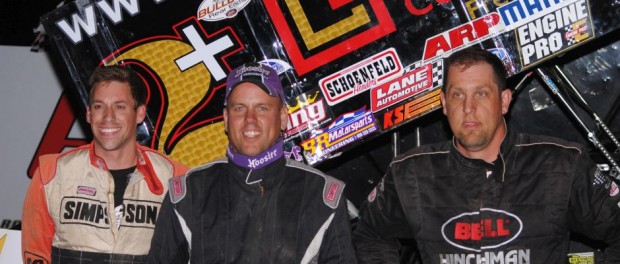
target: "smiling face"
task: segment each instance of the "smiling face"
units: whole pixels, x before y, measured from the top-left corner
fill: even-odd
[[[441,100],[443,108],[443,113],[447,116],[451,129],[455,135],[457,147],[463,155],[472,158],[481,159],[491,162],[496,158],[506,130],[503,115],[507,112],[512,96],[510,89],[506,89],[500,92],[491,65],[485,62],[479,62],[466,66],[459,64],[451,65],[446,81],[446,91],[441,93]]]
[[[104,157],[114,153],[119,154],[128,154],[135,153],[136,135],[137,124],[141,123],[145,119],[146,109],[145,105],[136,106],[136,101],[132,96],[129,84],[125,82],[113,81],[106,81],[95,84],[91,93],[90,102],[86,115],[87,121],[90,125],[94,136],[95,146],[95,151],[99,156]]]
[[[235,151],[243,155],[254,156],[266,150],[273,145],[280,136],[282,130],[286,129],[287,121],[287,113],[286,108],[282,103],[279,98],[270,96],[258,86],[252,83],[246,82],[240,84],[233,89],[228,99],[227,105],[223,114],[225,125],[229,140]]]

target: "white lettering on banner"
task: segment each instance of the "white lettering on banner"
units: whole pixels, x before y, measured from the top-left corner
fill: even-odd
[[[107,1],[102,0],[97,2],[97,6],[103,11],[103,13],[107,15],[113,23],[117,24],[123,20],[120,5],[122,5],[129,14],[133,16],[139,13],[139,6],[137,0],[128,0],[132,2],[130,3],[124,0],[114,0],[113,7],[112,9]]]
[[[532,263],[530,260],[530,249],[519,249],[517,250],[502,251],[492,252],[474,253],[464,254],[439,254],[439,263],[446,264],[528,264]]]
[[[565,27],[575,25],[581,28],[579,21],[588,18],[588,12],[586,0],[580,0],[571,3],[526,24],[516,29],[523,61],[523,65],[528,65],[550,55],[563,49],[571,44],[564,44],[563,32]],[[578,34],[583,32],[578,27]],[[584,23],[586,30],[588,25]]]
[[[288,115],[288,121],[286,134],[290,135],[290,134],[302,131],[303,130],[308,127],[308,123],[312,122],[317,124],[326,118],[326,114],[323,99],[320,99],[315,102],[299,108],[298,110],[293,112]]]
[[[333,105],[346,100],[358,94],[366,91],[374,87],[401,75],[403,71],[402,65],[394,48],[389,48],[357,63],[319,80],[319,85],[329,105]]]
[[[181,71],[186,70],[200,63],[202,63],[208,68],[210,72],[217,81],[224,79],[227,75],[222,66],[218,62],[215,57],[215,55],[235,45],[233,44],[231,39],[227,36],[222,37],[210,43],[205,43],[198,33],[195,27],[193,25],[181,29],[189,41],[194,50],[187,54],[175,60],[175,62]]]
[[[89,38],[97,34],[97,26],[94,7],[98,7],[108,18],[114,25],[121,23],[124,19],[122,15],[122,10],[124,10],[133,17],[140,12],[138,0],[112,0],[112,6],[105,0],[101,0],[93,4],[87,5],[81,11],[73,13],[71,16],[71,26],[66,18],[59,20],[55,23],[68,38],[75,44],[77,44],[83,41],[82,30],[86,33]],[[166,0],[155,0],[154,2],[158,4]]]
[[[506,30],[509,30],[513,28],[521,25],[528,22],[529,20],[533,19],[539,14],[546,10],[550,10],[564,0],[516,0],[507,3],[504,5],[497,8],[497,11],[500,15],[506,27]]]

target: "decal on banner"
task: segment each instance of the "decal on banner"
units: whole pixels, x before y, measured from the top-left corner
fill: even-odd
[[[74,12],[71,16],[71,26],[66,19],[57,20],[55,23],[66,36],[75,44],[83,42],[82,31],[87,34],[88,37],[92,37],[98,33],[97,28],[96,14],[103,14],[115,25],[116,25],[124,21],[122,10],[125,10],[129,15],[134,16],[140,12],[138,0],[129,0],[125,1],[121,0],[113,0],[113,4],[111,7],[107,0],[100,0],[92,4],[87,5],[79,12]],[[95,11],[95,7],[97,7],[97,11]]]
[[[435,89],[405,103],[402,103],[384,112],[382,116],[382,130],[386,130],[402,124],[408,121],[412,120],[440,107],[441,106],[440,97],[441,88],[435,88]]]
[[[328,117],[324,100],[320,95],[320,91],[317,90],[309,94],[303,94],[297,97],[296,98],[296,105],[289,105],[288,110],[288,122],[286,131],[284,133],[284,139],[289,140],[296,138],[301,134],[319,128],[324,124],[331,121],[331,117]]]
[[[441,55],[447,56],[452,52],[483,41],[504,32],[504,26],[498,14],[494,12],[469,22],[465,23],[427,39],[425,43],[423,57],[423,61],[431,61],[435,59],[439,59]]]
[[[37,167],[39,166],[39,156],[44,154],[59,153],[67,149],[77,147],[89,143],[89,140],[82,138],[75,138],[70,135],[72,127],[77,120],[77,118],[70,103],[67,91],[63,91],[59,100],[50,118],[47,126],[40,141],[36,151],[33,155],[27,172],[29,179],[33,177]]]
[[[433,64],[427,64],[425,65],[414,69],[406,73],[402,76],[392,80],[380,86],[376,87],[371,90],[371,109],[373,113],[386,108],[411,97],[426,91],[433,87]],[[441,64],[441,60],[436,61]]]
[[[396,31],[396,26],[383,0],[362,0],[349,3],[345,1],[333,1],[305,2],[297,0],[281,1],[267,1],[263,2],[294,68],[298,75],[301,76],[317,68],[331,63],[335,60],[387,36]],[[330,25],[313,25],[309,17],[330,17],[329,21],[335,21]],[[333,13],[310,13],[314,10],[305,6],[330,5],[324,9],[333,11]],[[342,14],[346,14],[346,17],[338,17]]]
[[[593,38],[595,34],[592,26],[591,19],[589,15],[589,8],[586,0],[578,0],[576,1],[569,1],[558,6],[558,8],[539,17],[519,27],[515,30],[517,36],[518,48],[521,58],[522,68],[527,68],[553,55],[566,50]]]
[[[319,80],[319,85],[326,99],[328,104],[332,106],[340,102],[344,101],[394,78],[403,74],[403,67],[399,58],[394,48],[389,48],[333,74]]]
[[[286,144],[284,150],[284,156],[288,159],[293,159],[300,162],[303,162],[302,152],[302,148],[301,147],[297,145],[293,145],[289,150],[289,148]]]
[[[226,76],[231,67],[226,60],[227,57],[242,50],[243,46],[235,31],[230,27],[223,27],[214,32],[207,32],[195,17],[191,17],[173,26],[176,36],[167,35],[154,37],[130,43],[105,58],[103,63],[112,64],[120,62],[131,67],[140,74],[150,92],[148,108],[156,118],[152,120],[154,130],[157,135],[152,136],[148,145],[169,155],[174,159],[190,166],[195,166],[222,156],[225,150],[226,135],[222,132],[224,123],[220,122],[222,113],[222,101],[214,100],[216,94],[222,93]],[[201,151],[206,145],[211,151]]]
[[[486,49],[490,52],[494,54],[502,61],[509,76],[517,73],[518,71],[514,61],[513,61],[508,52],[505,48],[493,48],[489,49]]]
[[[259,61],[259,63],[269,66],[277,71],[278,75],[279,75],[291,69],[292,68],[289,63],[279,59],[269,59],[265,60]]]
[[[234,17],[244,8],[252,1],[250,0],[204,0],[200,5],[196,15],[198,19],[209,22],[222,20]]]
[[[341,115],[331,124],[325,129],[312,131],[311,137],[301,143],[308,164],[314,164],[329,157],[338,150],[356,141],[372,134],[378,130],[374,117],[371,112],[366,110],[366,106],[361,109]]]
[[[572,2],[575,0],[514,0],[497,8],[497,12],[499,13],[506,28],[506,30],[511,30],[537,18],[539,18],[541,14],[546,14],[549,10],[553,10],[562,2]]]
[[[422,16],[427,14],[432,10],[434,6],[432,2],[428,1],[429,2],[425,7],[419,8],[415,5],[414,6],[413,0],[404,0],[405,6],[410,13],[417,16]],[[451,0],[435,0],[434,2],[438,4],[447,4],[451,3]]]

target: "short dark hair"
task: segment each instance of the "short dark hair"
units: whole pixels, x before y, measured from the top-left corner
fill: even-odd
[[[136,73],[130,67],[115,65],[110,66],[104,66],[96,68],[91,75],[89,82],[90,89],[89,94],[89,104],[92,97],[93,90],[98,83],[107,83],[113,81],[123,82],[129,84],[131,93],[133,98],[136,102],[135,108],[136,107],[146,104],[146,92],[143,83]]]
[[[445,92],[448,85],[448,76],[451,65],[462,65],[463,69],[466,69],[478,63],[489,63],[492,67],[496,83],[498,86],[500,92],[507,88],[506,81],[507,75],[505,67],[500,59],[494,54],[486,50],[473,46],[455,52],[443,60],[443,68],[444,72],[443,74],[444,80],[442,90]]]

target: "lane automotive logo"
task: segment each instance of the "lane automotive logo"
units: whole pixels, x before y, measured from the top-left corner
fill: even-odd
[[[373,88],[371,92],[371,109],[373,113],[386,108],[422,92],[429,90],[432,86],[433,83],[432,78],[432,64],[428,64],[424,66],[417,68],[394,80],[386,83],[383,85]]]
[[[442,226],[442,236],[447,242],[456,247],[467,250],[478,252],[499,247],[508,244],[519,236],[523,228],[523,223],[519,217],[506,211],[489,208],[482,208],[477,212],[463,213],[448,220]],[[481,241],[485,241],[481,247],[479,246]]]
[[[368,90],[394,78],[401,75],[404,70],[401,62],[394,48],[390,48],[361,61],[355,64],[322,79],[319,82],[320,87],[329,105],[333,105],[346,100],[358,94]]]

